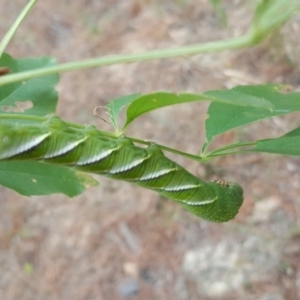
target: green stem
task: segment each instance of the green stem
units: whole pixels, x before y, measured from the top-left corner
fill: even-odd
[[[114,55],[107,56],[91,59],[67,63],[55,66],[46,67],[41,69],[26,71],[14,74],[7,75],[0,78],[0,86],[33,78],[52,74],[92,67],[134,62],[176,57],[181,56],[186,56],[204,53],[209,53],[242,48],[244,47],[251,46],[253,43],[251,35],[247,34],[241,37],[223,41],[219,41],[203,44],[192,45],[173,49],[156,50],[138,54]]]
[[[32,121],[43,122],[47,120],[47,117],[42,117],[34,115],[29,115],[11,114],[0,114],[0,119],[5,119],[22,120],[27,120]]]
[[[11,120],[9,119],[16,120],[30,121],[39,122],[45,122],[47,119],[47,117],[42,117],[33,115],[29,115],[11,114],[0,114],[0,120],[2,119],[6,119]],[[78,129],[83,129],[86,127],[83,125],[71,122],[68,122],[64,121],[67,126]],[[99,132],[104,135],[111,138],[118,138],[118,136],[116,134],[104,131],[102,131],[98,129]]]
[[[156,144],[159,148],[165,151],[173,153],[181,156],[186,157],[190,159],[195,160],[199,162],[202,162],[208,159],[205,158],[205,159],[197,155],[192,154],[180,151],[160,144]],[[127,136],[127,138],[128,138],[133,142],[150,146],[153,142],[132,138]]]
[[[43,117],[31,115],[9,114],[0,114],[0,120],[2,119],[13,120],[18,120],[40,122],[45,122],[47,119],[47,117]],[[161,148],[163,150],[179,155],[198,161],[203,161],[206,159],[204,159],[199,156],[177,150],[163,145],[157,144],[157,146]],[[145,145],[149,145],[153,142],[138,139],[129,137],[128,136],[126,137],[132,141],[132,142],[141,144]],[[86,126],[75,123],[69,122],[65,122],[67,126],[74,128],[80,129],[84,129],[85,127]],[[108,132],[99,130],[99,132],[105,136],[116,139],[120,137],[119,136],[113,133]]]
[[[250,149],[244,149],[246,150],[241,150],[231,151],[219,153],[211,153],[206,156],[205,159],[208,160],[212,158],[224,156],[229,155],[243,154],[248,153],[253,151]]]
[[[209,143],[207,142],[205,142],[202,147],[200,154],[201,155],[205,155],[205,153],[209,145]]]
[[[35,4],[37,0],[31,0],[26,6],[18,17],[14,23],[8,31],[2,40],[0,44],[0,58],[15,33],[22,22]],[[2,15],[3,17],[3,12]]]
[[[254,142],[241,142],[239,143],[227,145],[223,147],[216,149],[208,153],[207,156],[211,156],[211,155],[220,153],[220,154],[230,149],[249,146],[254,146],[257,144]]]
[[[157,144],[158,147],[163,150],[172,153],[200,162],[206,161],[214,157],[223,156],[231,154],[236,154],[245,153],[251,151],[250,149],[242,150],[230,151],[224,152],[227,150],[239,147],[253,146],[257,144],[254,142],[245,142],[243,143],[231,144],[215,150],[211,152],[204,156],[201,156],[189,153],[184,152],[165,146],[166,145]],[[47,117],[44,117],[32,115],[8,114],[0,114],[0,119],[17,120],[23,120],[38,122],[45,122],[47,119]],[[150,145],[154,142],[137,139],[127,136],[132,142],[145,145]],[[69,122],[65,122],[67,126],[74,128],[80,129],[84,129],[86,126],[80,124]],[[99,132],[105,136],[116,139],[120,137],[117,134],[99,130]]]

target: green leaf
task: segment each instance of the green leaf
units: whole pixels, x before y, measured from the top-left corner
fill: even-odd
[[[127,110],[127,119],[125,124],[122,129],[124,129],[135,119],[144,114],[153,110],[164,107],[177,104],[191,102],[195,101],[206,100],[207,98],[200,94],[194,94],[184,93],[176,94],[168,92],[157,92],[149,94],[143,95],[139,97],[132,102],[129,106]]]
[[[289,155],[300,156],[300,127],[278,138],[272,139],[261,140],[257,141],[257,146],[250,151],[259,152],[263,152],[280,154]]]
[[[118,124],[117,120],[118,116],[122,109],[124,107],[132,102],[137,99],[140,95],[141,94],[131,94],[133,95],[129,95],[121,97],[111,100],[109,104],[105,105],[106,109],[107,108],[109,116],[110,116],[110,120],[116,131],[118,131]]]
[[[227,95],[227,91],[218,91],[210,91],[203,94],[181,93],[176,94],[169,92],[157,92],[140,96],[131,102],[127,110],[127,119],[125,124],[123,130],[134,120],[140,116],[146,113],[156,109],[172,105],[191,102],[207,100],[208,101],[213,101],[244,107],[257,107],[267,109],[271,109],[272,107],[271,103],[267,100],[261,101],[262,99],[258,99],[254,97],[243,95],[243,98],[238,94],[231,93],[231,95]]]
[[[20,113],[32,115],[44,116],[55,112],[58,99],[58,95],[55,89],[55,87],[60,77],[56,74],[55,75],[51,75],[30,79],[24,82],[13,83],[6,85],[0,87],[0,113]],[[37,69],[49,66],[52,66],[56,64],[55,59],[50,57],[15,59],[4,53],[0,59],[0,67],[7,67],[10,69],[10,73],[16,73],[29,70]]]
[[[264,97],[255,95],[256,94],[247,93],[247,89],[244,89],[244,86],[240,91],[240,86],[229,90],[218,90],[208,91],[203,94],[209,97],[207,98],[214,102],[222,103],[227,104],[234,104],[234,105],[238,104],[238,107],[252,107],[260,109],[271,110],[273,107],[269,100],[266,100]]]
[[[260,98],[262,102],[267,101],[272,104],[272,109],[268,109],[256,107],[249,107],[237,106],[214,102],[209,106],[208,113],[209,117],[206,121],[206,137],[208,143],[216,136],[234,128],[260,120],[293,112],[300,111],[300,93],[296,92],[287,94],[282,93],[283,86],[279,85],[256,85],[252,86],[240,86],[224,92],[224,97],[227,98],[233,98],[237,97],[249,99],[253,99],[258,102]],[[222,97],[222,93],[218,92],[220,97]]]
[[[97,185],[99,183],[87,174],[75,171],[69,168],[61,166],[44,164],[40,162],[30,161],[10,161],[8,162],[0,162],[0,184],[14,190],[19,193],[26,196],[39,195],[49,195],[55,193],[62,193],[68,196],[72,197],[80,194],[89,187]]]

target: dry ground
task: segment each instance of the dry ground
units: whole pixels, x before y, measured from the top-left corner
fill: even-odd
[[[294,300],[300,298],[300,195],[300,160],[296,158],[256,154],[222,158],[205,165],[175,158],[192,172],[208,180],[216,176],[239,182],[244,187],[245,202],[237,218],[226,224],[214,224],[203,221],[182,210],[178,205],[160,198],[157,194],[128,184],[99,177],[100,185],[73,199],[60,196],[25,198],[0,186],[0,299],[7,300],[95,300],[141,299],[154,300],[232,299],[255,300]],[[43,0],[38,3],[20,29],[7,51],[17,57],[50,55],[57,57],[59,63],[108,54],[138,52],[221,39],[242,34],[250,21],[253,1],[223,0],[230,21],[226,29],[219,21],[207,0],[121,1],[113,0],[57,1]],[[295,90],[300,90],[299,43],[299,16],[284,26],[283,31],[256,48],[232,52],[98,68],[63,74],[58,89],[60,97],[58,112],[63,118],[82,123],[90,122],[105,130],[112,130],[107,124],[91,115],[95,106],[104,105],[111,99],[122,95],[162,90],[203,92],[210,89],[227,88],[240,84],[279,82],[291,84]],[[204,140],[204,126],[207,104],[186,104],[151,113],[133,124],[129,130],[129,135],[160,142],[190,152],[197,152]],[[254,124],[225,135],[216,141],[215,146],[237,141],[277,136],[300,124],[296,114]],[[4,34],[25,4],[25,0],[0,0],[0,36]]]

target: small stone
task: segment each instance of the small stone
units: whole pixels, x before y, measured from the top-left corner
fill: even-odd
[[[254,209],[252,219],[255,222],[261,222],[269,220],[274,212],[280,205],[280,200],[277,198],[275,197],[271,197],[264,200],[260,201],[256,203]]]
[[[138,268],[137,264],[136,264],[132,262],[125,262],[123,265],[123,269],[124,273],[125,273],[130,276],[136,278],[137,278],[138,274]]]
[[[133,280],[127,280],[119,285],[119,292],[122,297],[129,297],[134,295],[138,293],[139,289],[139,285],[138,285],[137,281]]]

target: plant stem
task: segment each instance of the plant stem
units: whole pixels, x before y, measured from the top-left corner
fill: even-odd
[[[7,46],[15,33],[20,25],[37,1],[38,0],[30,0],[28,4],[25,7],[14,23],[8,31],[2,40],[0,44],[0,59],[2,55]]]
[[[182,156],[199,162],[203,162],[208,160],[214,157],[223,156],[231,154],[236,154],[245,153],[251,151],[250,149],[243,150],[229,151],[225,151],[227,150],[239,147],[253,146],[257,144],[254,142],[243,142],[245,143],[240,143],[228,145],[221,148],[216,149],[205,155],[201,156],[189,153],[184,152],[165,146],[166,145],[156,144],[162,150]],[[0,119],[15,120],[24,120],[43,123],[47,121],[47,117],[44,117],[32,115],[10,114],[0,114]],[[132,142],[145,145],[150,145],[154,142],[134,138],[127,136]],[[80,124],[69,122],[64,121],[67,126],[78,129],[84,130],[85,126]],[[120,137],[117,134],[99,130],[98,131],[102,134],[107,137],[114,138],[112,139],[117,139]]]
[[[241,150],[231,151],[219,153],[211,153],[206,156],[205,159],[208,160],[212,158],[223,156],[230,155],[242,154],[252,152],[252,150],[250,149],[244,149],[246,150]]]
[[[200,155],[205,155],[205,153],[209,145],[210,144],[206,141],[203,145],[201,150]]]
[[[45,117],[38,116],[34,115],[30,115],[12,114],[0,114],[0,119],[5,119],[22,120],[27,120],[32,121],[43,122],[47,120],[47,118]]]
[[[48,67],[35,70],[21,72],[19,73],[6,75],[0,78],[0,86],[15,82],[23,81],[32,78],[63,72],[99,66],[104,66],[122,63],[128,63],[133,62],[175,57],[182,56],[196,55],[196,54],[217,52],[227,50],[237,49],[253,45],[252,44],[252,37],[248,34],[244,35],[244,36],[223,41],[219,41],[203,44],[199,44],[193,45],[172,49],[156,50],[138,54],[113,55],[79,61],[67,63],[55,66]]]
[[[44,117],[32,115],[8,114],[0,114],[0,122],[2,120],[1,119],[14,120],[24,120],[36,122],[40,122],[41,123],[47,121],[47,117]],[[157,144],[157,146],[163,150],[182,156],[198,161],[202,161],[207,160],[199,156],[177,150],[163,145]],[[150,145],[154,142],[137,139],[129,137],[128,136],[126,137],[132,141],[132,142],[146,145]],[[80,129],[84,129],[86,127],[83,125],[64,121],[67,126],[74,128]],[[115,139],[119,138],[119,136],[113,133],[98,130],[100,133],[107,137],[109,137]]]
[[[184,152],[159,144],[154,143],[162,150],[176,154],[181,156],[186,157],[190,159],[195,160],[199,162],[202,162],[208,160],[205,158],[203,158],[197,155],[192,154]],[[153,142],[147,141],[129,137],[127,135],[127,139],[128,138],[133,142],[150,146]]]
[[[235,148],[250,146],[254,146],[257,144],[254,142],[241,142],[239,143],[227,145],[223,147],[216,149],[208,153],[207,156],[209,156],[220,153],[220,154],[227,150]]]
[[[41,122],[46,122],[48,118],[39,116],[31,115],[11,114],[0,114],[0,120],[3,119],[14,120],[19,121],[17,120],[26,121],[31,121],[38,122],[43,123]],[[86,126],[79,124],[76,123],[63,121],[67,126],[78,129],[84,129]],[[118,138],[118,136],[116,134],[104,131],[103,131],[97,129],[100,133],[108,137],[113,138]]]

